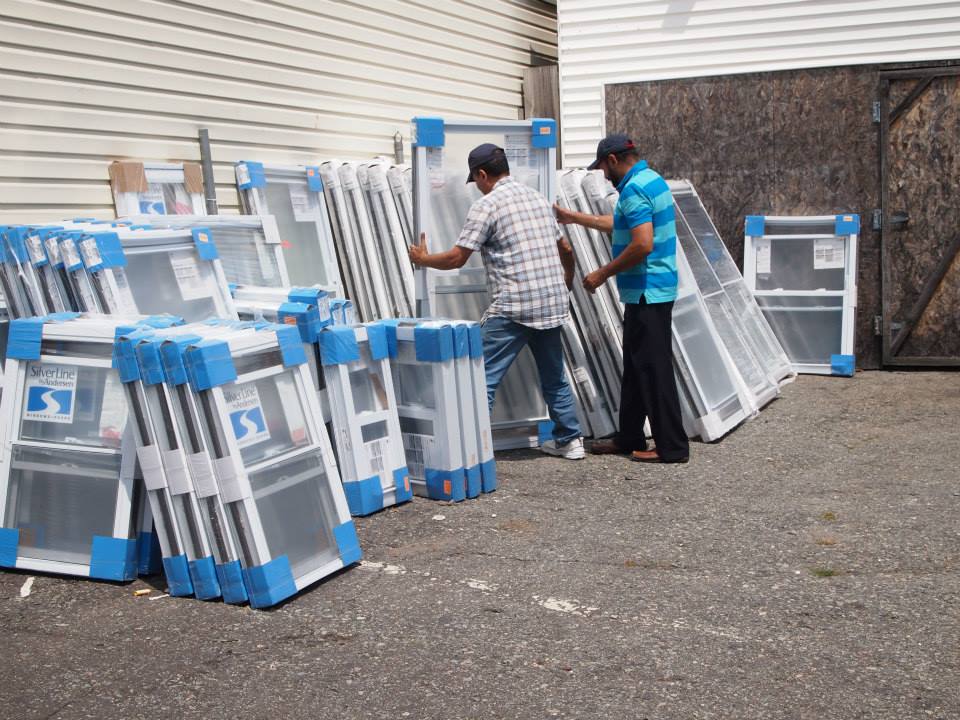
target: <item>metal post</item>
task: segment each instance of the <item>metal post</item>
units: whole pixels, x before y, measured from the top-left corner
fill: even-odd
[[[216,197],[215,183],[213,171],[212,158],[209,141],[209,134],[207,128],[200,128],[198,134],[199,140],[206,210],[208,215],[218,215],[218,205]]]

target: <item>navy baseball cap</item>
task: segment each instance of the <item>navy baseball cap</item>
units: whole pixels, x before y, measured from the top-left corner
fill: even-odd
[[[468,184],[473,181],[472,175],[473,171],[498,157],[504,157],[504,150],[492,143],[485,143],[476,147],[469,153],[468,160],[469,173],[466,182]]]
[[[608,135],[598,143],[596,160],[588,166],[587,170],[593,170],[597,168],[602,161],[606,159],[609,154],[616,154],[628,150],[635,150],[636,147],[631,139],[625,134],[617,133],[613,133]]]

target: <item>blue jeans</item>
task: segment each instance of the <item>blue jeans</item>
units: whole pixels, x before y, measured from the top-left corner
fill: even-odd
[[[573,394],[565,376],[562,342],[562,328],[558,327],[545,330],[531,328],[502,317],[488,317],[482,327],[483,350],[485,363],[488,403],[492,413],[496,391],[503,377],[524,347],[529,346],[537,367],[542,394],[549,410],[549,415],[554,424],[553,438],[559,446],[565,444],[582,435],[577,417]]]

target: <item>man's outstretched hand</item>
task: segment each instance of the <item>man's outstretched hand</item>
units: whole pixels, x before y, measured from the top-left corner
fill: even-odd
[[[567,224],[576,223],[576,213],[568,209],[562,207],[555,203],[553,206],[557,221],[561,224]]]
[[[429,254],[427,247],[427,242],[426,233],[421,233],[420,238],[420,243],[417,245],[411,245],[408,249],[408,255],[410,260],[414,265],[421,266],[422,262]]]

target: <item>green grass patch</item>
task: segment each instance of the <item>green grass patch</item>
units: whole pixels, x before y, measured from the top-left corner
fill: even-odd
[[[811,574],[817,577],[822,578],[834,577],[840,575],[840,571],[833,568],[825,567],[815,567],[810,569]]]

